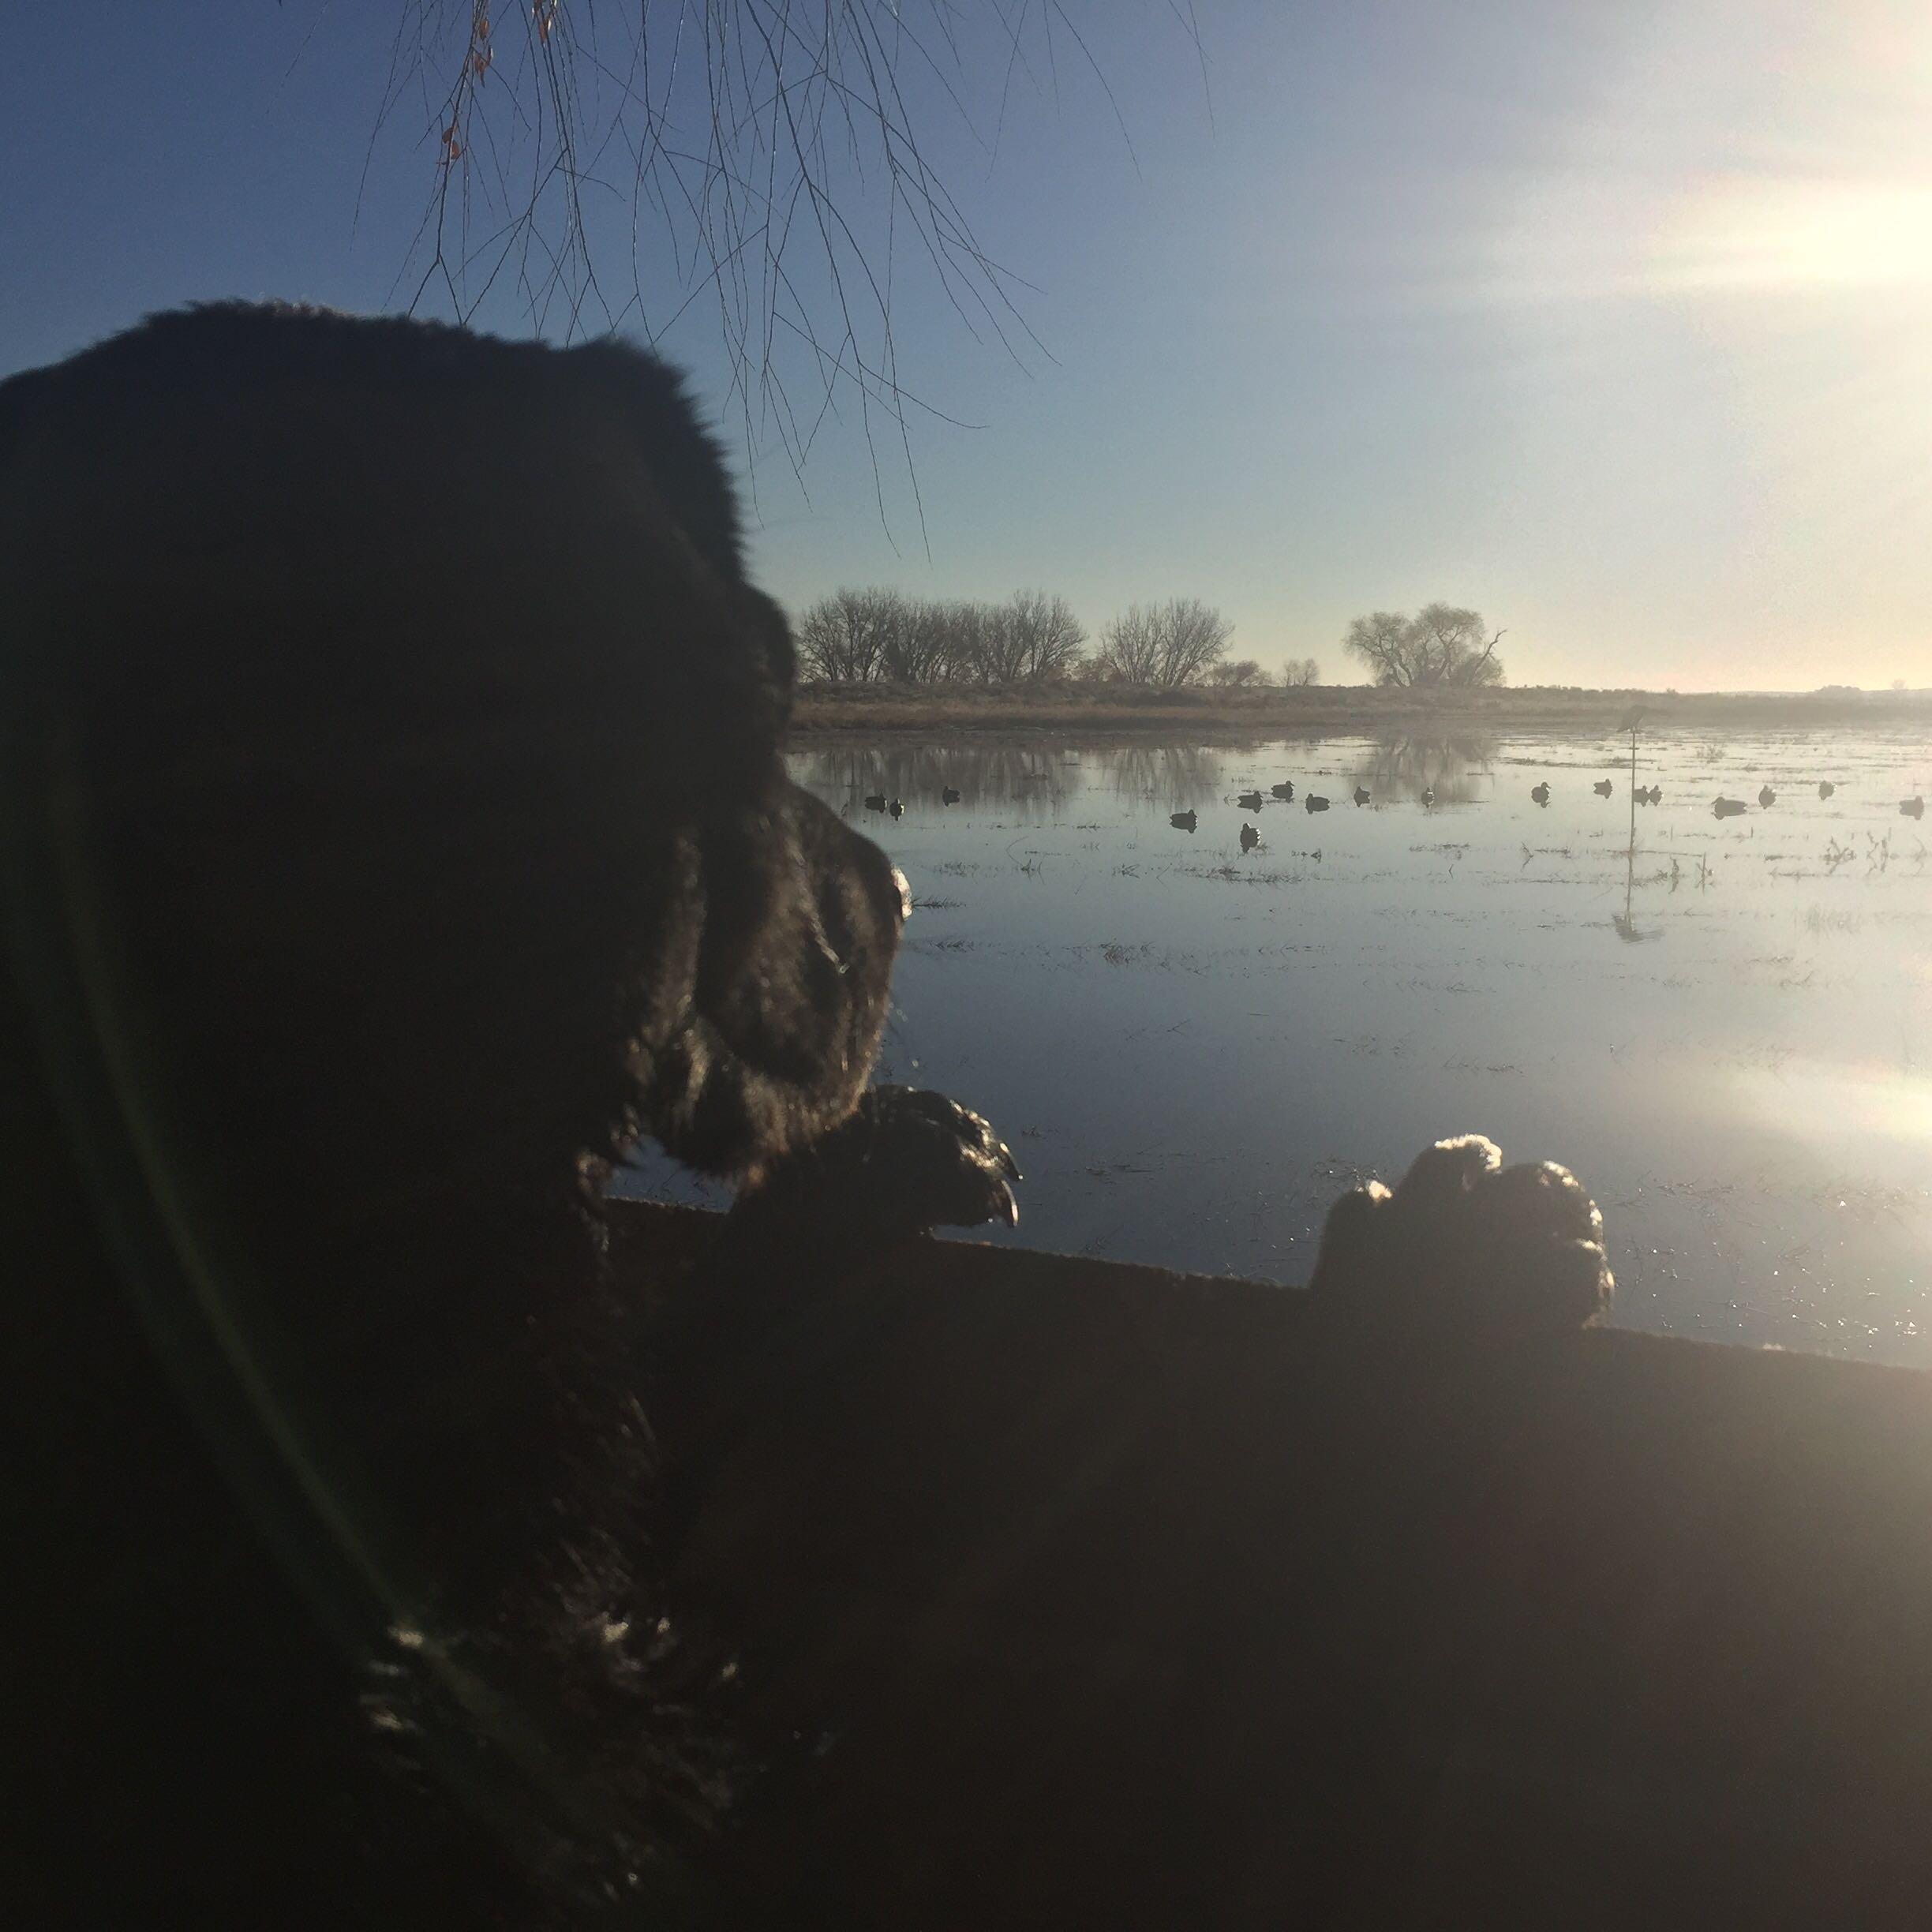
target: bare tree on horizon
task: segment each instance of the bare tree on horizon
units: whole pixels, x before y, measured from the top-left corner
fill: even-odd
[[[1198,598],[1174,598],[1162,605],[1133,605],[1103,629],[1099,655],[1112,676],[1123,682],[1170,689],[1199,681],[1224,655],[1235,627],[1221,612]]]
[[[1204,681],[1212,687],[1230,690],[1256,689],[1265,686],[1267,681],[1264,667],[1254,659],[1222,660],[1213,665],[1206,673]]]
[[[1082,659],[1087,634],[1064,597],[1031,589],[1017,591],[1003,608],[1010,640],[1011,679],[1021,681],[1036,681],[1068,675]]]
[[[919,599],[888,587],[842,588],[800,612],[795,627],[800,661],[807,677],[833,682],[930,684],[953,682],[992,687],[1035,683],[1069,676],[1082,663],[1086,633],[1065,597],[1034,589],[1017,592],[1004,603]]]
[[[1499,630],[1485,641],[1483,619],[1473,610],[1436,601],[1412,616],[1380,610],[1353,620],[1345,637],[1342,648],[1368,667],[1375,683],[1382,686],[1483,687],[1498,686],[1505,681],[1504,667],[1493,654],[1504,631]]]

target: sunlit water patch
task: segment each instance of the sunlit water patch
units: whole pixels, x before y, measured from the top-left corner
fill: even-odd
[[[1627,741],[1537,737],[1449,744],[1337,738],[1244,747],[1061,744],[1033,736],[957,745],[811,747],[793,758],[794,777],[877,838],[907,873],[915,895],[882,1076],[939,1087],[985,1111],[1010,1139],[1026,1174],[1020,1240],[1054,1249],[1293,1281],[1306,1277],[1326,1205],[1360,1173],[1393,1176],[1427,1140],[1470,1127],[1493,1134],[1511,1159],[1548,1155],[1576,1167],[1605,1210],[1619,1282],[1618,1321],[1698,1336],[1932,1362],[1932,822],[1901,813],[1900,801],[1932,794],[1932,743],[1923,735],[1642,739],[1636,780],[1661,801],[1634,806]],[[681,1199],[721,1199],[646,1156],[623,1185]],[[866,808],[868,794],[901,801],[900,818]]]

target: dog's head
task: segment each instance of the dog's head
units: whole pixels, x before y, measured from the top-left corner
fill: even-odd
[[[640,1129],[709,1168],[743,1172],[842,1119],[863,1088],[884,1016],[904,889],[882,853],[785,780],[781,753],[794,666],[783,613],[745,581],[731,483],[673,374],[650,357],[609,345],[561,353],[432,327],[287,309],[220,307],[164,316],[66,363],[0,388],[0,595],[23,650],[8,677],[14,803],[39,882],[40,957],[66,951],[95,1023],[114,1033],[125,1102],[235,1198],[264,1204],[277,1233],[410,1265],[426,1246],[496,1240],[505,1220],[579,1189],[582,1154],[607,1160]]]

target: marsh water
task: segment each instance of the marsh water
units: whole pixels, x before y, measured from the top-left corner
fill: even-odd
[[[1661,800],[1633,804],[1630,739],[1524,736],[1490,743],[1329,737],[1242,747],[1059,743],[1035,736],[940,744],[814,745],[794,755],[793,776],[874,837],[905,871],[915,894],[881,1076],[943,1088],[989,1115],[1026,1170],[1020,1232],[983,1237],[1294,1282],[1307,1276],[1326,1206],[1361,1174],[1393,1177],[1432,1138],[1479,1128],[1515,1159],[1551,1156],[1574,1167],[1604,1208],[1618,1282],[1617,1322],[1683,1335],[1932,1365],[1932,826],[1900,801],[1932,793],[1932,733],[1638,736],[1636,782]],[[722,1198],[646,1155],[620,1185],[676,1199]],[[868,795],[900,802],[902,816],[867,807]]]

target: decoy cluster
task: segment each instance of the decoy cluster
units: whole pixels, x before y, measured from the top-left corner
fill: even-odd
[[[1271,799],[1282,804],[1296,801],[1296,786],[1291,779],[1271,784],[1265,794],[1260,788],[1237,793],[1235,802],[1245,812],[1259,814]],[[877,792],[863,797],[865,808],[899,819],[906,808],[900,799]],[[1747,813],[1751,807],[1747,800],[1720,796],[1713,801],[1713,814],[1720,819]],[[1662,788],[1656,784],[1632,788],[1633,804],[1655,807],[1663,802]],[[1173,828],[1191,833],[1198,829],[1198,811],[1193,808],[1170,814]],[[1926,805],[1923,796],[1900,800],[1899,812],[1915,820],[1923,818]],[[1331,800],[1325,796],[1311,793],[1301,797],[1305,811],[1311,814],[1331,810]],[[1541,781],[1530,788],[1529,796],[1539,808],[1549,806],[1553,793],[1548,781]],[[1260,841],[1257,829],[1244,822],[1238,833],[1242,850],[1252,850]],[[1769,810],[1777,803],[1777,792],[1767,783],[1760,788],[1756,799],[1761,809]],[[1373,795],[1368,788],[1357,783],[1350,796],[1357,808],[1371,804]],[[1615,794],[1615,781],[1608,777],[1594,781],[1591,788],[1599,796],[1608,799]],[[941,803],[948,807],[960,802],[960,791],[948,784],[941,788]],[[1433,786],[1426,786],[1417,796],[1425,810],[1432,809],[1437,797]],[[1824,779],[1817,784],[1819,799],[1827,801],[1836,795],[1837,784]]]
[[[1720,796],[1712,802],[1713,815],[1720,819],[1747,813],[1750,808],[1748,800]],[[1631,797],[1636,805],[1656,806],[1663,801],[1661,785],[1634,787]],[[1900,812],[1915,819],[1923,818],[1926,803],[1921,796],[1900,801]],[[1548,781],[1541,781],[1530,788],[1530,797],[1539,807],[1548,806],[1552,790]],[[1758,807],[1768,811],[1776,805],[1779,794],[1768,782],[1762,786],[1756,797]],[[1591,788],[1599,796],[1608,799],[1614,794],[1614,781],[1607,778],[1594,781]],[[1834,781],[1822,779],[1817,786],[1820,800],[1830,800],[1838,788]]]
[[[1271,798],[1279,803],[1292,803],[1297,796],[1293,780],[1283,780],[1270,784],[1265,795],[1259,788],[1236,794],[1235,803],[1245,812],[1260,814]],[[1198,829],[1199,815],[1195,808],[1171,814],[1169,822],[1175,829],[1191,833]],[[1330,811],[1331,799],[1319,794],[1305,794],[1301,801],[1308,814]],[[1245,822],[1239,826],[1238,838],[1243,852],[1252,850],[1260,841],[1256,827]],[[1352,792],[1353,803],[1358,807],[1371,803],[1372,795],[1369,789],[1358,784]],[[1425,788],[1420,798],[1425,808],[1433,803],[1434,790]]]

